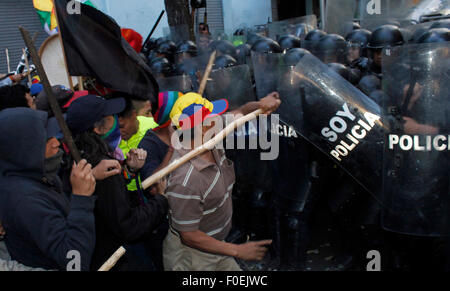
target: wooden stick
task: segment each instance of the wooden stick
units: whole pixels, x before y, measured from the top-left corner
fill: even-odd
[[[27,74],[30,87],[32,83],[30,68],[27,55],[24,47],[22,50],[23,52],[24,57],[25,55],[25,61],[27,72]]]
[[[210,57],[208,64],[202,79],[198,93],[201,95],[203,95],[208,79],[215,61],[217,51],[214,51]]]
[[[98,270],[99,271],[109,271],[125,253],[126,251],[126,249],[121,246]]]
[[[9,75],[11,72],[10,63],[9,52],[8,48],[5,49],[7,63],[8,73]]]
[[[81,156],[73,140],[72,135],[64,119],[60,108],[56,98],[51,87],[46,73],[44,69],[33,42],[28,32],[23,27],[19,26],[19,29],[21,33],[25,43],[29,51],[40,78],[46,94],[47,94],[47,98],[51,108],[57,120],[59,126],[64,135],[64,139],[70,151],[72,156],[77,163],[81,160]]]
[[[166,167],[162,169],[148,178],[142,182],[143,189],[146,189],[160,180],[179,167],[193,158],[212,148],[217,144],[223,140],[227,135],[231,133],[237,128],[252,120],[262,113],[262,109],[259,109],[230,123],[225,129],[220,132],[213,138],[199,147],[191,151],[179,159],[175,160],[170,164]]]

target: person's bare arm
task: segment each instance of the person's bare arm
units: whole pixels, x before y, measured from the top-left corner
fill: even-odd
[[[266,246],[270,245],[273,241],[268,240],[249,242],[242,244],[234,244],[220,241],[212,237],[201,231],[197,230],[197,231],[180,232],[181,239],[184,244],[192,248],[198,249],[205,252],[221,255],[229,256],[250,261],[255,260],[257,261],[262,260],[267,250]]]
[[[229,112],[230,113],[235,115],[239,114],[246,115],[258,109],[262,109],[263,110],[263,114],[267,114],[268,115],[275,111],[279,106],[281,102],[279,98],[279,93],[275,92],[270,93],[270,94],[258,101],[249,102],[245,104],[239,108]]]

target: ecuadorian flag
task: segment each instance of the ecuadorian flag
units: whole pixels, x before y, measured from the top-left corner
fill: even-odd
[[[33,0],[33,4],[39,16],[41,22],[46,32],[50,35],[57,33],[57,19],[54,8],[53,4],[53,0]],[[77,1],[90,6],[95,7],[89,0],[79,0]]]

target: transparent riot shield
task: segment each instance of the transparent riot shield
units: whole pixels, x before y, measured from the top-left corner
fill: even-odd
[[[386,132],[383,156],[383,201],[387,207],[382,214],[382,224],[385,229],[399,233],[423,236],[445,236],[449,234],[448,223],[450,186],[449,182],[450,174],[450,97],[449,93],[450,75],[450,48],[449,43],[424,44],[403,46],[384,51],[383,59],[383,89],[390,97],[383,105],[389,130]]]
[[[211,101],[221,99],[226,99],[229,103],[229,110],[233,110],[249,102],[257,100],[253,89],[249,67],[246,65],[232,67],[218,70],[213,70],[210,74],[208,82],[205,89],[204,97]]]
[[[345,64],[347,60],[348,49],[348,44],[345,40],[332,43],[320,41],[302,41],[302,48],[306,49],[323,62],[327,64],[330,63],[340,63]]]
[[[303,39],[309,31],[317,28],[317,19],[315,15],[308,15],[300,17],[294,18],[273,22],[268,24],[268,36],[272,39],[277,40],[279,36],[290,34],[295,35]]]
[[[326,10],[324,30],[330,34],[338,34],[344,37],[353,30],[353,21],[355,17],[356,7],[356,1],[340,0],[333,0],[331,1],[326,1]]]
[[[157,82],[159,86],[159,90],[160,92],[169,91],[180,91],[178,92],[186,93],[192,91],[193,89],[191,78],[189,75],[182,75],[180,76],[176,76],[163,78],[159,78],[158,77]]]
[[[266,96],[272,92],[276,91],[277,87],[277,83],[281,75],[281,69],[283,68],[284,60],[283,61],[284,54],[261,53],[253,52],[252,50],[251,54],[254,74],[256,88],[257,98],[260,99]]]
[[[280,116],[280,120],[294,127],[301,135],[329,157],[346,171],[367,190],[378,198],[381,182],[381,161],[384,127],[381,120],[381,109],[378,105],[318,59],[312,55],[305,55],[295,67],[291,67],[283,70],[285,75],[281,78],[282,82],[278,82],[278,90],[282,102],[277,112]]]

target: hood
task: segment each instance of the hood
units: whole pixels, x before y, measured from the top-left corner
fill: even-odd
[[[47,113],[42,111],[38,111],[27,108],[12,108],[0,111],[0,173],[2,177],[15,176],[25,177],[35,179],[40,181],[44,175],[44,167],[46,140],[46,136]]]

